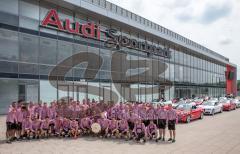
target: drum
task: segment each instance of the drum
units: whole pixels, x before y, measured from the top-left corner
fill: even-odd
[[[94,123],[91,125],[91,129],[93,133],[97,134],[101,131],[101,127],[100,124],[96,123]]]

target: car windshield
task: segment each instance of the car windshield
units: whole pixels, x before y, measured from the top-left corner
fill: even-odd
[[[177,104],[185,104],[185,101],[181,100],[182,101],[177,102]]]
[[[206,101],[208,102],[204,102],[203,105],[206,106],[214,106],[215,102]]]
[[[178,106],[177,109],[180,110],[188,110],[186,111],[191,110],[192,106],[189,104],[182,104]]]
[[[157,99],[153,99],[152,102],[159,102],[161,100]]]

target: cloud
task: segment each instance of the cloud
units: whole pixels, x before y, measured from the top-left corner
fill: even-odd
[[[213,0],[214,1],[200,0],[202,1],[193,2],[187,5],[187,7],[175,11],[175,18],[180,21],[183,22],[190,22],[197,23],[205,25],[206,24],[211,24],[219,20],[220,19],[224,18],[231,14],[231,13],[233,9],[233,5],[231,0],[225,1],[227,0],[219,0],[218,2]]]
[[[240,55],[238,54],[238,50],[240,47],[240,33],[239,29],[240,25],[240,12],[239,14],[240,6],[240,0],[108,0],[110,1],[140,15],[165,27],[196,42],[203,45],[216,52],[220,54],[229,58],[232,63],[238,64],[239,68],[239,75],[240,73]],[[238,77],[240,80],[240,75]]]
[[[221,5],[210,5],[206,6],[206,7],[203,12],[199,19],[202,24],[210,24],[218,20],[227,16],[231,13],[233,7],[232,7],[231,3],[224,3]]]
[[[220,39],[219,44],[222,45],[228,45],[232,43],[232,40],[230,38],[224,37]]]
[[[194,18],[192,15],[185,12],[181,12],[183,13],[177,13],[175,16],[179,21],[184,22],[189,22],[193,20]]]
[[[163,1],[159,0],[161,1],[154,1],[159,3],[157,4],[161,4],[161,6],[166,7],[170,9],[187,8],[185,7],[187,7],[191,4],[192,0],[173,0]]]

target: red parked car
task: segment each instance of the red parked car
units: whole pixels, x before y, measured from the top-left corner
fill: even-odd
[[[221,100],[223,101],[219,102],[223,104],[223,111],[227,111],[234,110],[237,108],[236,103],[235,103],[230,100]]]
[[[199,119],[203,119],[204,113],[203,115],[203,110],[202,108],[198,108],[195,104],[189,103],[191,104],[182,104],[180,105],[176,108],[178,116],[178,121],[181,122],[190,123],[191,120]]]

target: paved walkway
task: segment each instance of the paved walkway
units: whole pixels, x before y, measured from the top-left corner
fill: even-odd
[[[132,141],[127,142],[120,140],[111,140],[107,139],[103,140],[96,138],[83,138],[75,140],[73,139],[52,139],[36,141],[29,141],[15,142],[11,144],[7,144],[3,143],[0,144],[0,154],[76,154],[74,153],[83,154],[97,154],[95,153],[102,154],[136,154],[144,154],[148,153],[155,154],[173,154],[177,153],[186,154],[208,154],[212,153],[217,154],[224,154],[228,153],[235,154],[240,154],[240,109],[233,111],[215,115],[214,117],[210,116],[205,116],[203,120],[194,121],[189,124],[181,124],[177,125],[177,142],[173,144],[167,142],[163,143],[148,142],[144,145],[138,144]],[[1,117],[0,120],[1,132],[1,139],[3,139],[5,130],[5,117]]]

